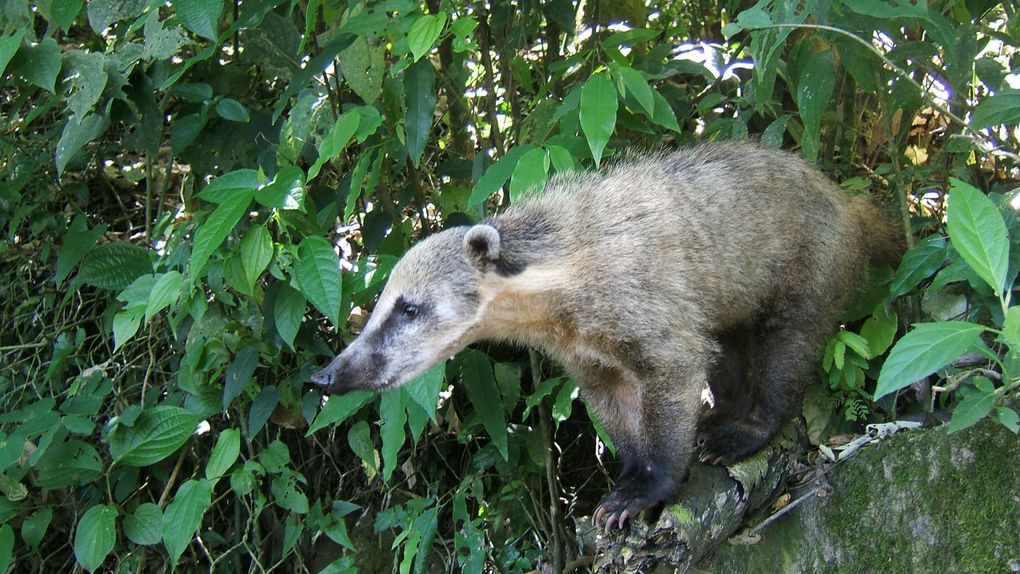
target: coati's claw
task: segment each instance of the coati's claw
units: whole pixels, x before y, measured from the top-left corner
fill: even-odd
[[[731,422],[726,425],[716,425],[710,429],[703,427],[699,434],[699,445],[702,449],[702,453],[699,458],[703,463],[728,466],[756,452],[763,447],[769,436],[756,427],[746,422]]]

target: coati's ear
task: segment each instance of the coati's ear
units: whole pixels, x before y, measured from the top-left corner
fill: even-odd
[[[499,232],[492,226],[485,224],[479,224],[470,228],[466,233],[464,237],[463,243],[466,254],[472,259],[484,263],[490,263],[494,262],[498,259],[500,250],[500,239]]]

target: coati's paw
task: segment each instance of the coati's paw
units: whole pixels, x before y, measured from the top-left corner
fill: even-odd
[[[598,507],[593,515],[593,520],[596,525],[602,524],[604,519],[604,532],[610,532],[616,527],[623,529],[629,520],[645,509],[654,506],[658,501],[652,500],[643,495],[635,493],[632,488],[615,488]]]
[[[720,424],[709,427],[703,426],[699,431],[697,439],[698,445],[702,448],[701,461],[708,464],[714,464],[727,466],[745,458],[761,449],[771,436],[762,427],[744,422],[736,422],[730,421],[727,425]]]

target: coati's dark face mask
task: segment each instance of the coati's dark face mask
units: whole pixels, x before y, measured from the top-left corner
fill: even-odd
[[[361,389],[379,391],[404,384],[434,365],[458,352],[472,342],[482,317],[484,304],[478,285],[479,270],[474,253],[479,243],[469,244],[465,229],[453,229],[432,236],[413,247],[395,267],[370,319],[360,335],[324,369],[313,375],[311,382],[320,386],[326,394],[336,394]]]

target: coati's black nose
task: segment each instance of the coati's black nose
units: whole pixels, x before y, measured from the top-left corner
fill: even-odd
[[[323,369],[313,374],[311,378],[311,382],[316,385],[323,387],[329,387],[333,382],[333,376],[329,369]]]

